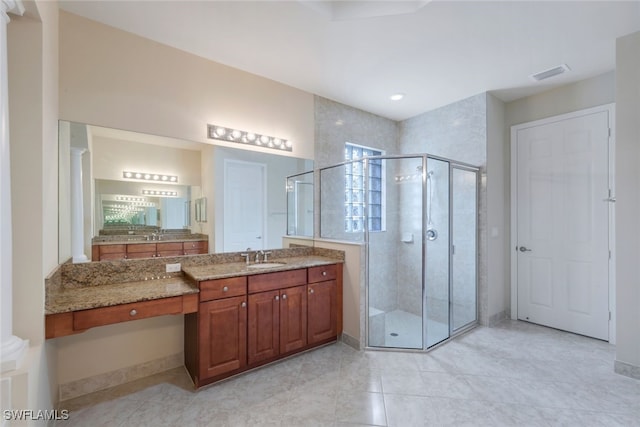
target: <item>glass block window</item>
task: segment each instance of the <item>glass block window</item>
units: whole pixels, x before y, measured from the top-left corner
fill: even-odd
[[[363,232],[365,224],[365,201],[368,201],[368,231],[383,231],[384,227],[383,208],[384,193],[382,160],[378,159],[369,160],[368,176],[365,176],[364,167],[364,162],[353,162],[345,166],[345,232]],[[356,160],[364,157],[379,156],[385,153],[368,147],[345,143],[345,161]],[[368,179],[368,189],[365,195],[365,183]]]

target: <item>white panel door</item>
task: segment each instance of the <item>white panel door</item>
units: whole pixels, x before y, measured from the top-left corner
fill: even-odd
[[[259,250],[263,249],[265,222],[265,204],[266,168],[263,164],[228,160],[225,162],[224,185],[224,215],[223,246],[224,252],[234,252],[248,250]]]
[[[517,312],[520,319],[605,340],[609,337],[609,283],[608,278],[609,250],[608,189],[608,156],[609,118],[606,110],[556,122],[521,129],[517,131],[517,248]]]

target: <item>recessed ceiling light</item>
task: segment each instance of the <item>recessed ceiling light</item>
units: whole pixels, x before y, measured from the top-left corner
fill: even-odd
[[[397,93],[392,95],[391,94],[390,99],[393,101],[398,101],[402,99],[403,99],[404,95],[403,93]]]

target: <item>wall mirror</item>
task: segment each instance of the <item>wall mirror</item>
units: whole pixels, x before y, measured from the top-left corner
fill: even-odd
[[[90,261],[93,243],[121,239],[126,242],[176,238],[187,235],[201,235],[207,240],[209,253],[280,248],[283,236],[291,234],[287,222],[287,178],[313,169],[313,160],[151,135],[66,121],[59,121],[59,262],[65,262],[71,258],[76,262],[76,252],[81,251]],[[73,240],[79,233],[82,240],[74,245]]]
[[[314,171],[307,172],[287,177],[287,182],[286,186],[287,194],[287,235],[294,236],[313,237],[314,231]]]

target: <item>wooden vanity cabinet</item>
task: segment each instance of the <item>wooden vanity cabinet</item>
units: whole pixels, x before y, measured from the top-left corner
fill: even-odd
[[[234,277],[200,282],[200,302],[198,312],[185,316],[185,363],[197,387],[206,384],[208,380],[242,371],[247,366],[247,316],[246,277]]]
[[[136,259],[156,257],[157,248],[156,243],[142,243],[140,244],[126,244],[127,248],[126,259]]]
[[[261,292],[249,295],[248,326],[248,364],[255,364],[272,359],[284,354],[304,348],[307,344],[307,310],[306,285],[265,292]]]
[[[208,252],[208,241],[184,241],[183,244],[183,255],[205,254],[209,253]]]
[[[246,298],[242,296],[228,298],[201,303],[198,314],[199,340],[199,376],[204,379],[218,376],[228,372],[240,370],[247,365],[247,353],[246,349],[247,337],[247,315]]]
[[[208,241],[163,242],[160,241],[156,242],[133,243],[119,244],[94,244],[92,247],[92,261],[150,258],[180,256],[185,255],[204,254],[208,254]]]
[[[337,335],[338,327],[338,307],[337,276],[338,265],[324,266],[309,268],[309,277],[307,306],[308,328],[308,343],[311,344],[323,342]]]
[[[183,242],[166,242],[162,243],[156,243],[156,257],[163,257],[180,256],[184,254],[183,246]]]
[[[197,388],[298,352],[336,340],[342,329],[342,263],[323,266],[204,281],[199,282],[200,300],[198,313],[185,315],[185,364]]]
[[[103,260],[111,260],[126,259],[126,244],[115,244],[113,245],[94,245],[92,249],[92,261]]]

